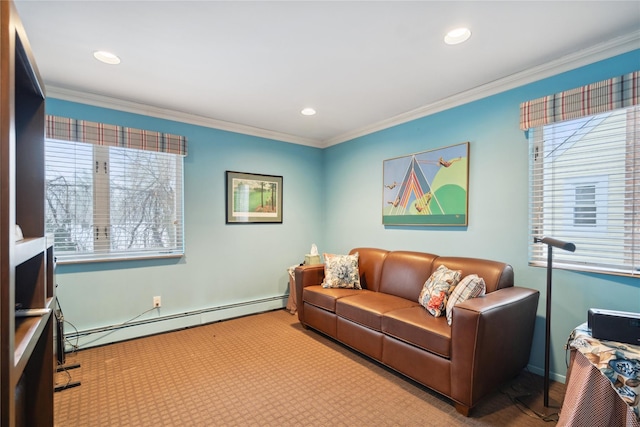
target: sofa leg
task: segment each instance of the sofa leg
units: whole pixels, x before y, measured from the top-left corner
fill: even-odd
[[[458,403],[454,403],[455,408],[457,412],[466,417],[468,417],[471,408],[467,406]]]

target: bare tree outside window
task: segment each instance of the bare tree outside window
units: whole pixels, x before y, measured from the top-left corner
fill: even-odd
[[[93,176],[91,172],[92,156],[91,146],[87,144],[70,143],[55,141],[47,141],[46,152],[47,159],[46,178],[46,213],[45,222],[46,232],[55,234],[55,248],[58,253],[76,253],[93,252]],[[73,163],[76,167],[70,168],[66,163]]]
[[[127,249],[166,248],[175,246],[177,213],[176,198],[176,168],[172,156],[162,155],[162,153],[146,152],[138,150],[111,149],[110,189],[111,199],[111,249]]]
[[[107,148],[84,143],[47,140],[46,181],[46,232],[55,234],[55,248],[60,256],[99,258],[105,256],[140,256],[176,250],[182,252],[182,157],[175,155],[150,151],[111,147]]]

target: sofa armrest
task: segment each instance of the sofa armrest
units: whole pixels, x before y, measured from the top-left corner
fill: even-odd
[[[306,265],[296,267],[294,272],[296,292],[296,299],[298,319],[305,326],[304,317],[303,292],[304,287],[315,285],[320,285],[324,279],[324,264],[306,266]]]
[[[452,399],[470,408],[474,406],[480,397],[495,389],[500,384],[516,376],[528,364],[532,342],[539,295],[537,290],[520,287],[509,287],[489,293],[482,297],[468,300],[455,306],[453,312],[453,319],[451,335],[451,381]]]

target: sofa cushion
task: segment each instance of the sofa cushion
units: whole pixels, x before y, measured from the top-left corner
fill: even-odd
[[[420,307],[417,303],[395,296],[371,291],[363,293],[359,293],[341,298],[336,301],[336,315],[368,327],[377,331],[381,331],[381,323],[382,315],[389,311],[416,306]]]
[[[360,275],[360,283],[362,288],[374,291],[379,291],[381,270],[387,255],[389,252],[385,250],[374,248],[367,248],[359,247],[351,250],[350,254],[359,253],[358,264]]]
[[[324,254],[325,264],[325,276],[321,287],[328,288],[346,288],[361,289],[359,272],[358,267],[358,252],[348,255],[344,255]]]
[[[486,290],[486,286],[484,280],[475,274],[471,274],[461,280],[452,292],[448,299],[446,307],[446,314],[447,322],[450,326],[452,323],[452,319],[453,307],[457,304],[472,298],[478,297],[484,295]]]
[[[418,302],[427,309],[430,313],[436,317],[444,315],[448,297],[461,278],[461,270],[451,270],[444,265],[440,265],[433,273],[425,283],[419,297]]]
[[[313,285],[303,288],[303,302],[305,302],[332,312],[335,312],[336,308],[336,301],[341,298],[363,292],[369,292],[365,290],[361,290],[344,288],[324,288],[320,285]]]
[[[384,293],[402,297],[411,301],[416,301],[425,282],[431,276],[434,260],[438,258],[437,255],[426,253],[407,251],[392,251],[387,254],[382,267],[379,290]]]
[[[451,339],[451,329],[444,317],[434,317],[420,306],[411,307],[395,310],[384,313],[382,317],[382,332],[435,354],[448,358],[450,357]]]
[[[463,277],[472,274],[476,274],[484,279],[486,286],[486,292],[487,294],[496,290],[514,286],[514,273],[511,265],[501,262],[476,258],[454,257],[440,257],[434,262],[438,265],[444,264],[449,268],[455,270],[461,270]]]

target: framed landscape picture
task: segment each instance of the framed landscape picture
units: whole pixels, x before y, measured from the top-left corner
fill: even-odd
[[[282,188],[283,176],[261,175],[257,174],[227,171],[226,176],[226,223],[282,223]]]
[[[391,159],[383,160],[383,193],[382,208],[384,225],[462,226],[468,226],[469,142],[459,144]]]

